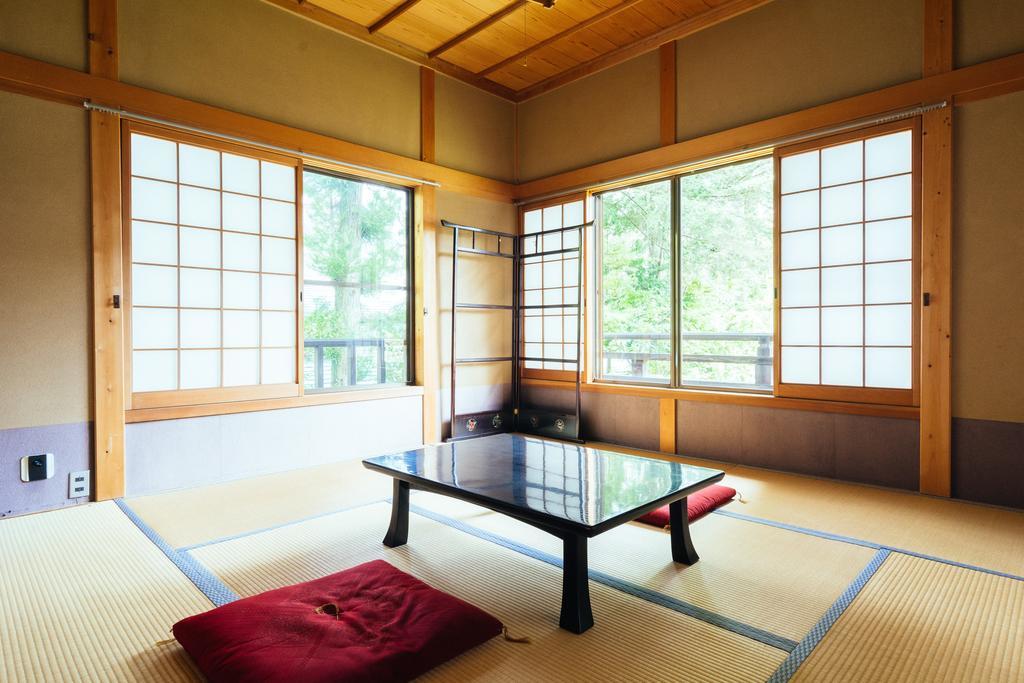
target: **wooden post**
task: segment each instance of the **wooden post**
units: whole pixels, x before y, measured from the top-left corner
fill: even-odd
[[[431,163],[435,162],[436,155],[435,110],[435,71],[426,67],[420,67],[421,102],[421,160]]]
[[[676,41],[660,45],[659,51],[660,103],[660,142],[662,146],[675,144],[677,133],[676,127],[677,117],[677,78]]]
[[[920,440],[920,491],[931,495],[951,496],[951,415],[952,219],[952,129],[953,120],[952,93],[948,93],[946,108],[925,113],[922,118],[922,180],[921,291],[929,300],[921,309]],[[953,0],[925,0],[923,77],[932,76],[953,70]]]
[[[677,446],[676,417],[676,410],[675,399],[671,398],[663,398],[659,400],[659,425],[660,429],[659,450],[668,453],[675,453]]]
[[[436,266],[437,260],[436,229],[436,188],[422,185],[415,192],[414,282],[415,294],[414,304],[415,336],[415,377],[417,384],[423,386],[423,443],[435,443],[439,441],[441,428],[438,404],[440,397],[440,363]],[[421,160],[433,163],[435,159],[435,72],[425,67],[421,67]]]
[[[125,491],[124,472],[125,391],[122,292],[122,253],[120,159],[120,120],[116,115],[90,111],[90,152],[92,215],[94,372],[94,406],[95,500],[105,500],[123,496]],[[118,78],[117,21],[117,0],[89,0],[89,36],[90,74],[114,80]]]

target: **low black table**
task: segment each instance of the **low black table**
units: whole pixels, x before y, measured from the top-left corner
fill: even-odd
[[[391,522],[383,543],[391,548],[407,543],[410,488],[416,488],[463,500],[503,513],[563,539],[563,583],[560,626],[578,635],[593,625],[588,583],[587,540],[669,503],[672,560],[689,565],[699,560],[691,542],[686,507],[686,496],[723,479],[722,471],[591,448],[575,444],[510,434],[500,434],[458,442],[431,446],[392,455],[364,459],[364,466],[395,478]]]

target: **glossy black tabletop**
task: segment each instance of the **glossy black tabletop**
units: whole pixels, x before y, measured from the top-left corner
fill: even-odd
[[[498,434],[365,459],[364,466],[409,482],[413,485],[473,501],[514,514],[535,518],[542,515],[586,528],[615,525],[616,520],[627,521],[642,510],[700,489],[723,478],[723,471],[597,449],[586,446],[513,434]]]

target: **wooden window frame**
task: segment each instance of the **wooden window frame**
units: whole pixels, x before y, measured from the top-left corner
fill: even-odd
[[[773,395],[782,398],[810,399],[897,406],[919,406],[920,385],[921,257],[921,203],[922,199],[921,162],[921,120],[919,116],[908,119],[873,125],[777,148],[773,151],[775,176],[774,205],[774,277],[775,281],[774,322]],[[780,169],[782,157],[825,148],[857,140],[864,140],[906,130],[912,131],[911,189],[912,193],[912,247],[911,270],[912,286],[911,389],[906,389],[782,383],[781,366],[781,233],[781,178]],[[862,219],[861,226],[868,222]],[[861,179],[863,185],[868,179]]]

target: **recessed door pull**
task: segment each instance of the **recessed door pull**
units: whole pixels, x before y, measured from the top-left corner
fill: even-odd
[[[923,298],[922,305],[925,306],[929,306],[930,304],[930,293],[928,292],[924,292],[923,294]]]

